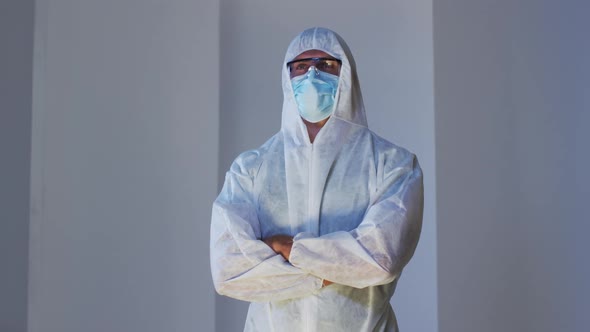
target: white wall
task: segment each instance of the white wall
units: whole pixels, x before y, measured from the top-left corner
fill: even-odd
[[[22,332],[26,330],[27,310],[27,300],[29,211],[29,184],[32,100],[32,86],[34,14],[34,0],[29,0],[0,1],[0,182],[0,331]]]
[[[214,294],[210,278],[208,248],[210,210],[217,188],[219,52],[218,37],[219,10],[217,1],[67,0],[37,0],[34,100],[33,110],[31,252],[29,303],[29,332],[210,331],[214,329]]]
[[[323,26],[335,30],[346,40],[355,56],[370,127],[380,135],[412,150],[418,155],[425,173],[426,203],[423,233],[416,254],[404,272],[393,301],[401,329],[408,331],[437,331],[435,214],[433,73],[432,44],[432,14],[431,1],[375,1],[353,2],[304,0],[296,2],[221,0],[221,59],[220,182],[231,161],[242,151],[260,146],[269,137],[280,129],[281,108],[282,104],[281,71],[284,54],[291,39],[303,29],[314,26]],[[218,331],[237,331],[243,328],[248,303],[218,296],[216,306]]]
[[[498,331],[584,331],[590,322],[587,311],[590,292],[587,285],[590,269],[586,255],[590,248],[585,238],[589,228],[583,208],[589,197],[588,154],[583,145],[590,141],[589,133],[582,127],[589,122],[589,46],[586,35],[590,28],[587,18],[589,3],[581,1],[550,2],[546,1],[448,1],[434,2],[434,31],[437,185],[439,328],[441,332]]]

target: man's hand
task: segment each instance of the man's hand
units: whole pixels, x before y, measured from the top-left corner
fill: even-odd
[[[270,237],[263,240],[272,250],[281,255],[284,259],[288,261],[290,256],[291,249],[293,244],[293,237],[288,235],[275,235]]]
[[[293,243],[293,237],[288,235],[275,235],[270,237],[263,240],[272,250],[279,254],[287,261],[289,261],[290,254]],[[334,282],[324,279],[322,283],[322,287],[324,287],[332,284]]]

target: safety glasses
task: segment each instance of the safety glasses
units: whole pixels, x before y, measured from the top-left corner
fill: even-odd
[[[310,67],[313,66],[317,69],[324,72],[334,75],[339,76],[341,65],[341,60],[333,58],[321,57],[314,57],[312,58],[307,58],[294,60],[287,63],[291,78],[299,76],[307,73]]]

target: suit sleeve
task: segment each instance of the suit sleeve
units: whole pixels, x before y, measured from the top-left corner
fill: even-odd
[[[252,195],[253,180],[257,167],[258,157],[253,151],[238,157],[227,174],[223,188],[213,205],[210,240],[210,259],[212,275],[215,287],[219,294],[246,301],[273,301],[299,297],[312,293],[321,288],[322,280],[306,271],[292,265],[277,254],[261,240],[261,232]]]
[[[400,275],[403,268],[408,262],[415,251],[421,230],[423,207],[423,189],[422,172],[417,160],[413,154],[408,153],[405,159],[396,163],[385,170],[375,201],[368,209],[362,221],[357,228],[349,232],[341,231],[317,237],[304,233],[295,236],[290,258],[291,264],[319,277],[341,284],[359,288],[390,283]]]

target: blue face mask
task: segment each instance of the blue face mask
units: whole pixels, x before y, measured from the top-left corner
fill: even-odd
[[[291,79],[292,85],[300,116],[307,121],[314,123],[321,121],[329,117],[333,112],[335,97],[338,85],[339,77],[319,70],[312,66],[306,74],[295,77]]]

